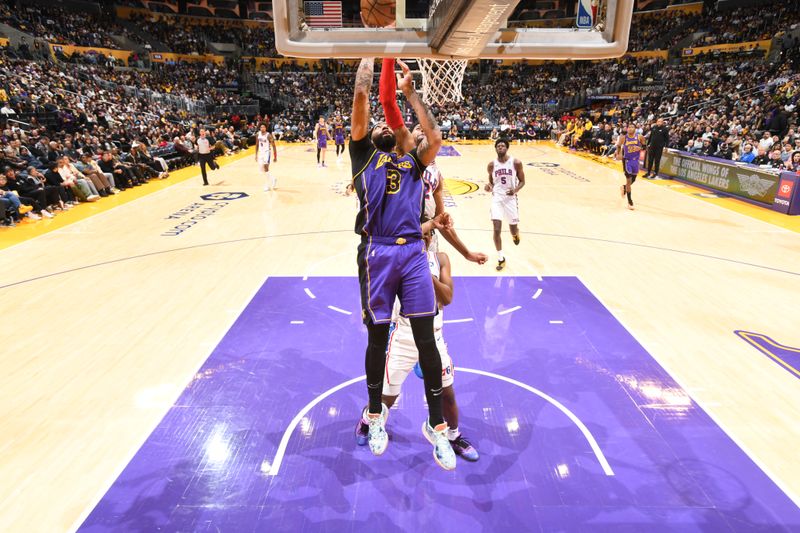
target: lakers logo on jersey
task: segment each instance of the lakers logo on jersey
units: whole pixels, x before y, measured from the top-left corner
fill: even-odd
[[[625,147],[628,153],[632,153],[639,152],[641,148],[638,137],[633,139],[628,138],[626,137],[625,143]]]
[[[375,170],[379,169],[388,163],[390,163],[397,168],[404,169],[411,169],[413,164],[409,161],[399,161],[395,163],[392,158],[390,154],[383,153],[379,155],[378,159],[374,168]]]

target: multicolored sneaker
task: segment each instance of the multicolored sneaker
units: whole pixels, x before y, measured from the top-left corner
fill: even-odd
[[[501,271],[504,269],[506,262],[505,258],[501,260],[498,260],[498,265],[497,263],[496,269],[497,271]]]
[[[515,234],[517,235],[512,235],[512,239],[514,244],[518,246],[520,242],[520,238],[519,234]]]
[[[451,446],[456,454],[465,460],[471,462],[476,462],[479,458],[479,454],[472,444],[466,439],[460,435],[455,439],[450,441]]]
[[[447,437],[448,427],[446,423],[440,424],[435,428],[431,428],[427,419],[423,422],[422,429],[423,434],[426,438],[433,446],[433,455],[434,459],[439,466],[446,470],[454,470],[456,467],[456,455]]]
[[[368,444],[373,455],[380,456],[385,452],[388,446],[388,434],[385,429],[385,425],[388,414],[388,409],[385,404],[382,404],[382,411],[380,415],[376,417],[368,417],[369,421],[368,432]]]
[[[363,421],[363,414],[361,419],[359,418],[355,431],[356,444],[359,446],[364,446],[367,444],[368,440],[369,425]]]

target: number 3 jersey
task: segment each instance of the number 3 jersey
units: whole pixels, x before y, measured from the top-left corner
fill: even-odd
[[[402,158],[393,153],[389,153],[378,150],[367,135],[364,139],[350,142],[349,148],[352,164],[353,182],[359,201],[360,208],[356,219],[355,230],[358,235],[373,237],[385,237],[421,239],[420,215],[423,207],[424,187],[422,176],[423,168],[417,157],[416,148]]]

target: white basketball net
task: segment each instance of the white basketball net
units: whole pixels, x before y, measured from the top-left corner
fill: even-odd
[[[460,102],[463,98],[461,90],[464,75],[468,60],[446,60],[419,58],[417,60],[422,76],[422,83],[423,101],[429,105],[442,105],[449,102]]]

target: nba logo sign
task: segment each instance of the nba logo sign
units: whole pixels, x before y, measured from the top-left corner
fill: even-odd
[[[598,0],[579,0],[578,5],[578,10],[577,14],[576,27],[580,29],[590,29],[593,27],[597,12]]]
[[[779,188],[777,193],[779,197],[788,199],[791,198],[791,194],[794,186],[794,182],[785,179],[780,181]]]

